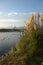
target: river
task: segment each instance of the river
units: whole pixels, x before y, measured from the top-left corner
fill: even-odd
[[[18,40],[19,40],[20,36],[20,32],[0,32],[0,55],[1,55],[8,51],[11,47],[15,47]]]

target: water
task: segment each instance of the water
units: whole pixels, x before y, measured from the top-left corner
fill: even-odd
[[[20,36],[20,32],[0,32],[0,55],[1,55],[6,52],[12,47],[16,47],[15,46]]]

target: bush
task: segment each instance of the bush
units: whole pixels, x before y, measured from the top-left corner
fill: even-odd
[[[14,55],[15,51],[14,48],[11,48],[8,53],[10,54],[8,55],[12,55],[10,56]]]
[[[31,27],[28,31],[27,29],[25,32],[24,31],[20,38],[19,42],[17,43],[16,48],[19,53],[23,53],[29,55],[30,57],[35,50],[36,48],[36,44],[35,33],[35,29],[34,31]]]
[[[38,29],[35,30],[31,27],[28,30],[25,30],[22,34],[18,43],[17,43],[16,48],[19,53],[22,53],[28,57],[26,58],[26,63],[27,65],[29,64],[29,65],[40,65],[43,60],[43,30],[38,28]],[[31,60],[31,59],[33,59]],[[30,63],[30,62],[32,62]],[[31,64],[31,63],[33,63]],[[35,60],[35,61],[34,61]]]

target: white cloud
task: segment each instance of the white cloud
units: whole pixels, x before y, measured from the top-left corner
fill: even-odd
[[[0,24],[0,28],[8,28],[9,26],[10,25],[6,25],[2,24],[1,26]]]
[[[0,28],[12,28],[14,25],[14,23],[19,22],[22,20],[10,19],[0,19]],[[12,23],[13,23],[13,24],[12,25]]]
[[[18,15],[18,13],[16,12],[11,12],[7,14],[9,15],[7,16],[14,15]]]
[[[30,13],[23,13],[25,12],[20,13],[16,12],[10,12],[9,11],[8,16],[15,15],[28,15]]]
[[[13,28],[15,26],[13,25],[8,25],[2,24],[1,23],[0,28]]]
[[[18,15],[18,13],[16,12],[14,12],[14,15]]]
[[[0,22],[19,22],[21,20],[11,19],[0,19]]]
[[[12,13],[8,13],[9,16],[13,14]]]
[[[8,16],[17,15],[28,15],[30,13],[18,12],[13,12],[5,13],[0,11],[0,15],[4,14],[2,15],[6,16],[4,15]]]
[[[4,13],[2,12],[0,12],[0,15]]]

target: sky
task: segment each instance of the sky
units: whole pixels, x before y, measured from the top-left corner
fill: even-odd
[[[24,26],[24,24],[27,18],[28,18],[31,13],[38,12],[43,13],[43,0],[0,0],[0,28],[5,28],[18,27]]]

